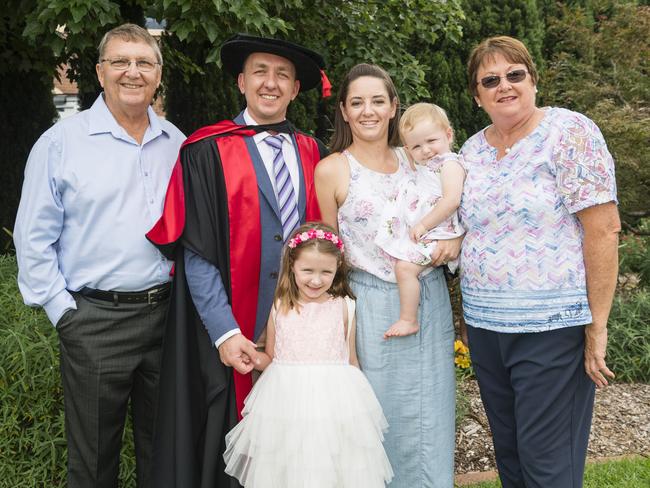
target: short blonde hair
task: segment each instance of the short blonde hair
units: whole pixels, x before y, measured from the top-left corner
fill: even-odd
[[[449,121],[446,111],[437,105],[430,103],[417,103],[412,105],[401,115],[399,123],[399,133],[403,145],[404,143],[404,134],[413,130],[417,123],[427,119],[437,125],[442,129],[452,131],[452,138],[451,142],[453,143],[453,129]]]

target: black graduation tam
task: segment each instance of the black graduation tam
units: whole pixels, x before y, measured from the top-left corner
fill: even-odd
[[[305,91],[314,88],[321,82],[322,70],[324,66],[324,61],[321,55],[300,45],[285,40],[257,37],[244,34],[237,34],[224,42],[221,48],[221,59],[224,69],[236,77],[242,72],[244,63],[249,55],[256,52],[270,53],[286,58],[294,64],[296,71],[296,77],[300,82],[300,91]]]

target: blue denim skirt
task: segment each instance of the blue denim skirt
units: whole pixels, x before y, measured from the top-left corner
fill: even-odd
[[[455,380],[453,356],[454,331],[448,291],[442,270],[438,267],[421,278],[420,306],[418,312],[420,331],[414,335],[385,340],[382,335],[399,317],[400,302],[397,284],[386,282],[361,270],[353,270],[350,277],[351,287],[357,298],[356,319],[356,344],[359,361],[382,406],[389,425],[384,445],[395,474],[390,488],[453,488],[455,432]]]

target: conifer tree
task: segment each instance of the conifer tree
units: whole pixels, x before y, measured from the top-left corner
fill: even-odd
[[[466,64],[471,50],[485,38],[497,35],[508,35],[519,39],[526,45],[537,65],[538,69],[543,69],[542,48],[544,32],[544,27],[537,4],[534,0],[508,0],[500,2],[485,2],[481,0],[462,0],[462,8],[465,18],[462,24],[462,39],[458,44],[445,37],[431,48],[422,50],[420,46],[414,46],[414,52],[418,52],[419,62],[430,66],[427,77],[432,102],[446,109],[456,132],[456,141],[459,146],[470,136],[489,124],[489,119],[477,106],[469,93],[466,72]]]
[[[23,178],[24,167],[31,147],[37,139],[51,124],[56,117],[56,112],[51,93],[55,62],[53,57],[47,51],[30,46],[21,36],[25,26],[25,14],[34,6],[29,2],[10,0],[5,6],[5,10],[13,14],[0,17],[0,91],[3,95],[3,103],[0,112],[0,127],[2,154],[0,161],[0,174],[2,174],[2,191],[0,191],[0,254],[11,246],[11,237],[3,228],[9,231],[13,229]]]

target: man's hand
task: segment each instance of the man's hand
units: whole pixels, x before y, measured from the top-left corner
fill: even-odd
[[[460,252],[463,237],[464,236],[452,239],[438,240],[437,245],[431,253],[432,266],[436,267],[447,264],[448,262],[456,259]]]
[[[608,385],[606,377],[612,379],[616,376],[607,366],[605,360],[607,341],[607,327],[598,327],[593,324],[585,326],[585,368],[586,372],[594,382],[598,388],[604,387]]]
[[[243,334],[239,333],[229,338],[220,345],[218,349],[221,361],[227,366],[233,367],[237,371],[242,374],[246,374],[253,370],[255,366],[260,364],[260,359],[256,348],[256,344],[248,340]]]

